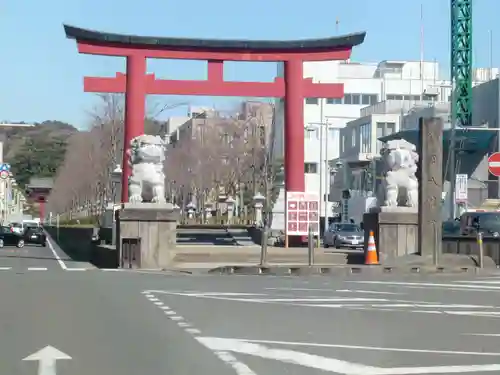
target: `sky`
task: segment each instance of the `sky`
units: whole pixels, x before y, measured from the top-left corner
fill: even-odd
[[[352,61],[375,62],[383,60],[420,60],[420,44],[421,6],[423,10],[425,60],[439,61],[444,78],[448,78],[450,42],[449,0],[351,0],[347,1],[329,0],[292,1],[288,0],[255,0],[247,2],[224,0],[188,0],[180,1],[140,0],[0,0],[0,83],[0,121],[40,122],[46,120],[58,120],[67,122],[81,129],[88,127],[91,120],[89,113],[98,103],[95,94],[83,92],[83,76],[113,76],[117,71],[125,72],[124,58],[78,55],[75,41],[64,38],[63,23],[103,31],[141,35],[199,38],[242,39],[296,39],[326,37],[361,31],[367,31],[365,42],[353,50]],[[474,0],[473,5],[474,67],[488,67],[492,56],[493,66],[500,67],[500,24],[498,20],[498,0]],[[206,78],[205,63],[190,61],[148,60],[148,71],[162,78],[177,79],[202,79]],[[227,98],[156,96],[147,100],[155,109],[164,105],[179,107],[161,116],[186,113],[187,107],[180,104],[213,105],[222,109],[231,109],[239,99]],[[225,80],[260,81],[271,81],[276,72],[276,65],[271,63],[225,63]],[[493,51],[490,47],[490,32],[493,40]],[[334,24],[339,19],[338,31]]]

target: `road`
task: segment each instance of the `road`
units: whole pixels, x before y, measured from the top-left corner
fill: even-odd
[[[500,372],[500,277],[441,276],[384,276],[377,279],[367,279],[355,274],[349,278],[319,277],[215,276],[96,270],[85,264],[72,262],[56,247],[39,248],[27,247],[16,257],[5,248],[0,259],[0,374],[76,375],[101,374],[111,375],[164,374],[249,375],[294,374],[317,375],[326,373],[352,375],[427,374],[493,374]],[[43,372],[37,372],[38,358],[46,359],[55,353],[57,358],[56,367],[44,362]],[[41,355],[28,356],[44,348]]]

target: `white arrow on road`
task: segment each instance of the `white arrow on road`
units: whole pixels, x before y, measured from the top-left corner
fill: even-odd
[[[56,360],[68,360],[73,358],[57,349],[49,345],[45,347],[23,359],[23,361],[39,361],[38,371],[38,375],[56,375]]]
[[[294,350],[271,348],[257,342],[258,340],[247,341],[243,339],[234,339],[211,337],[199,337],[195,338],[202,344],[213,351],[226,351],[249,355],[267,359],[275,360],[286,363],[293,364],[343,375],[399,375],[422,374],[441,374],[464,373],[495,372],[500,372],[500,364],[440,366],[410,367],[403,367],[385,368],[360,364],[334,358],[311,354]]]

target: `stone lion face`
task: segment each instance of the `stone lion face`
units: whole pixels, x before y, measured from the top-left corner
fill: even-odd
[[[135,138],[132,142],[132,148],[135,160],[141,160],[145,162],[158,163],[163,162],[165,155],[165,143],[162,138],[158,136],[148,135],[142,135]]]

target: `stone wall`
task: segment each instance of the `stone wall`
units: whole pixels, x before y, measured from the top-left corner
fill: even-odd
[[[45,226],[44,228],[54,241],[68,257],[75,261],[88,262],[100,268],[118,268],[118,258],[116,254],[116,249],[112,246],[100,245],[100,240],[95,243],[92,240],[95,229],[91,227],[67,226],[69,227],[62,226],[58,229],[54,226]],[[105,238],[108,233],[104,231]],[[104,240],[107,242],[106,237]]]

